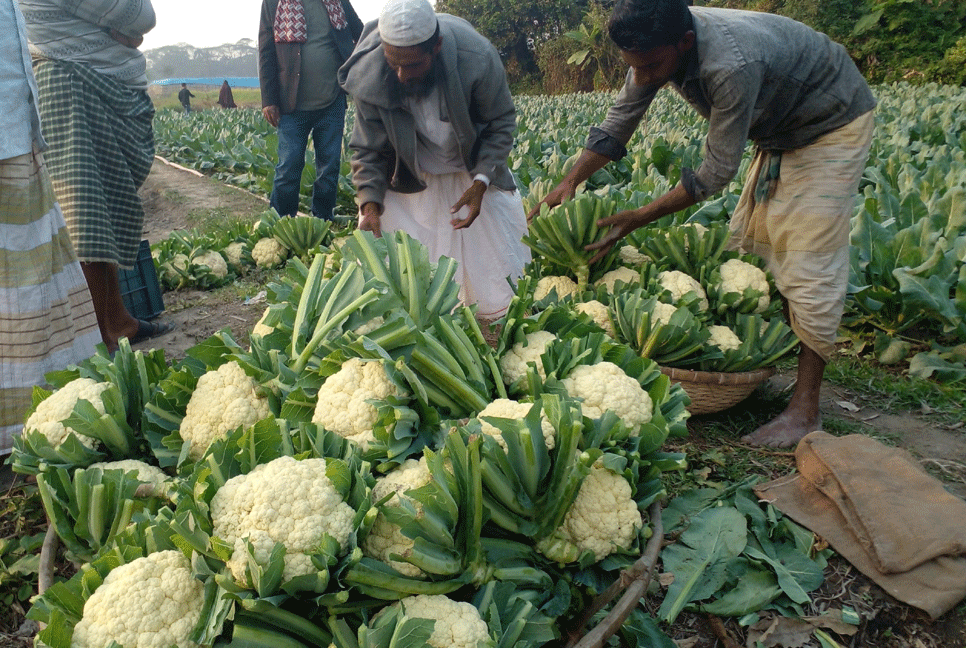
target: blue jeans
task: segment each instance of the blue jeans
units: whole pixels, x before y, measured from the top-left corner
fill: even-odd
[[[341,93],[328,107],[320,110],[298,111],[280,116],[278,128],[278,158],[269,204],[282,216],[295,216],[298,210],[301,180],[305,162],[308,138],[311,133],[315,154],[315,166],[316,176],[312,193],[312,214],[317,217],[331,220],[336,202],[341,160],[346,102],[345,95]]]

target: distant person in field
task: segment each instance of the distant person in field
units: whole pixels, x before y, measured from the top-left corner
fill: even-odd
[[[315,156],[315,180],[312,191],[312,215],[331,221],[336,203],[342,152],[346,98],[336,79],[337,70],[349,56],[362,30],[362,23],[348,0],[263,0],[258,37],[260,83],[263,115],[270,124],[278,129],[278,163],[275,169],[270,205],[282,216],[294,216],[298,213],[301,182],[308,139],[312,137]]]
[[[93,300],[102,339],[109,351],[115,351],[122,336],[136,343],[172,330],[169,324],[139,320],[125,309],[117,270],[134,268],[142,235],[144,213],[138,191],[150,171],[154,159],[153,105],[147,93],[146,60],[138,49],[145,34],[155,26],[155,14],[150,0],[21,0],[39,92],[39,107],[44,136],[49,144],[46,163]]]
[[[100,337],[90,293],[70,239],[61,209],[57,202],[44,161],[45,144],[37,106],[38,91],[32,72],[23,18],[15,0],[0,0],[0,24],[8,25],[0,35],[0,101],[0,275],[4,283],[0,295],[0,458],[11,451],[14,436],[21,432],[26,415],[31,408],[33,386],[46,386],[45,374],[79,362],[91,356]]]
[[[797,380],[789,405],[778,417],[741,440],[760,445],[790,448],[809,432],[820,429],[819,391],[826,364],[832,355],[843,310],[849,272],[849,231],[858,185],[866,163],[873,130],[874,95],[843,47],[801,23],[773,14],[688,6],[686,0],[618,0],[609,21],[608,31],[630,69],[624,86],[602,124],[591,129],[585,148],[571,172],[542,201],[552,207],[573,197],[577,186],[610,161],[620,159],[658,90],[667,85],[684,97],[709,123],[705,158],[697,170],[683,169],[681,183],[649,204],[599,220],[599,225],[611,227],[595,260],[627,234],[662,217],[695,205],[723,189],[737,173],[747,139],[758,147],[737,207],[731,218],[732,247],[763,256],[781,292],[791,326],[801,340]]]
[[[227,80],[224,80],[219,93],[219,97],[217,103],[224,109],[235,108],[237,107],[233,98],[232,90]]]
[[[178,96],[180,102],[186,114],[191,113],[191,108],[190,99],[195,97],[187,87],[186,83],[182,83]]]
[[[516,126],[515,109],[500,57],[492,44],[463,19],[447,14],[436,14],[427,0],[388,0],[378,20],[368,24],[353,55],[339,72],[341,86],[352,96],[357,113],[349,143],[360,228],[380,234],[402,229],[428,247],[431,261],[445,255],[458,260],[462,302],[479,305],[478,315],[493,320],[504,313],[515,291],[507,279],[516,280],[531,255],[521,240],[527,229],[523,205],[507,163]]]

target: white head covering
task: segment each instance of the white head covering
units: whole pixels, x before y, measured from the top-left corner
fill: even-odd
[[[388,0],[380,13],[378,24],[380,36],[383,42],[392,46],[405,47],[417,45],[426,41],[433,36],[436,31],[438,21],[434,10],[427,0]]]

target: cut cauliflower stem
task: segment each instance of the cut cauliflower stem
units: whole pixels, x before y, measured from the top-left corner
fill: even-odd
[[[179,550],[169,550],[150,554],[114,568],[85,603],[81,620],[75,625],[70,648],[103,648],[114,642],[126,648],[194,648],[199,645],[187,639],[200,618],[204,603],[204,584],[193,576],[189,561]]]
[[[374,439],[373,429],[378,417],[377,407],[366,400],[381,400],[391,396],[405,396],[390,380],[381,362],[351,358],[344,363],[339,371],[327,378],[318,392],[318,401],[312,418],[313,422],[358,444],[364,451]]]
[[[740,259],[730,259],[721,265],[719,269],[721,280],[722,292],[728,293],[735,292],[741,294],[747,287],[763,293],[754,312],[759,314],[768,308],[770,301],[770,289],[766,273],[758,267]]]
[[[606,286],[608,292],[613,293],[616,285],[619,281],[625,284],[633,284],[640,281],[640,273],[633,269],[621,266],[604,274],[602,277],[595,282],[595,286]]]
[[[406,616],[413,618],[431,619],[435,621],[434,629],[427,643],[434,648],[477,648],[480,643],[491,645],[487,625],[480,615],[476,607],[469,603],[455,601],[443,595],[417,595],[404,598],[397,605],[402,606]]]
[[[660,272],[657,277],[660,285],[672,294],[672,299],[675,304],[679,302],[683,296],[689,292],[694,292],[698,295],[701,310],[705,311],[709,308],[709,303],[704,289],[698,281],[689,275],[683,272],[675,270]]]
[[[103,470],[122,470],[126,472],[137,471],[137,479],[152,486],[151,496],[162,496],[164,492],[165,486],[169,480],[168,476],[159,468],[139,460],[129,459],[111,462],[100,462],[92,464],[89,468],[99,468]]]
[[[589,315],[595,323],[603,329],[611,338],[615,337],[615,332],[609,316],[609,312],[607,306],[597,300],[589,300],[591,301],[576,303],[575,310],[579,313],[584,313]]]
[[[240,426],[248,427],[270,415],[268,399],[256,393],[257,383],[233,360],[201,376],[187,406],[185,415],[180,426],[180,434],[183,440],[191,442],[190,457],[196,461],[201,458],[213,441]]]
[[[192,262],[197,265],[203,265],[209,268],[210,272],[217,278],[225,278],[228,274],[228,266],[223,256],[218,252],[211,250],[206,250],[201,253],[194,256]]]
[[[606,410],[612,411],[619,416],[624,424],[635,434],[639,431],[641,425],[650,421],[653,410],[652,400],[635,378],[630,377],[618,366],[609,362],[603,362],[593,365],[581,365],[575,368],[568,377],[561,381],[570,396],[581,399],[582,415],[595,419],[602,417]]]
[[[733,330],[726,326],[722,325],[712,325],[708,327],[711,335],[708,344],[716,346],[723,351],[726,351],[739,348],[742,343],[739,337],[735,334]]]
[[[578,292],[578,285],[574,280],[566,276],[546,276],[539,279],[534,290],[534,301],[539,301],[545,298],[555,289],[558,298],[562,299],[573,295]]]
[[[523,420],[529,413],[533,406],[533,403],[523,403],[508,399],[499,398],[490,403],[476,415],[480,419],[482,432],[495,437],[496,442],[506,451],[507,445],[499,429],[482,419],[487,416],[501,418]],[[555,430],[544,414],[541,418],[541,428],[547,449],[549,450],[555,448]]]
[[[545,378],[546,374],[540,357],[549,345],[556,337],[553,333],[541,330],[532,332],[526,335],[525,342],[517,343],[500,358],[499,364],[505,384],[509,385],[526,376],[528,363],[534,363],[541,378]]]
[[[636,247],[632,245],[625,245],[620,247],[619,252],[619,258],[621,262],[630,266],[638,267],[646,263],[652,261],[650,257],[642,252]]]
[[[408,562],[396,561],[389,558],[390,554],[406,555],[413,546],[415,541],[402,533],[399,526],[389,521],[380,510],[371,529],[362,544],[364,554],[388,564],[403,575],[415,578],[424,576],[422,570]],[[382,506],[399,506],[402,498],[412,501],[404,492],[424,486],[430,482],[432,478],[424,456],[418,460],[408,459],[393,471],[378,479],[372,490],[372,501],[378,502],[391,493],[396,494]]]
[[[552,559],[561,562],[573,562],[584,551],[592,551],[597,562],[619,549],[629,549],[643,525],[642,517],[632,495],[631,486],[623,476],[605,468],[599,461],[594,465],[582,484],[575,500],[568,510],[560,527],[550,536],[538,542],[537,549]]]
[[[309,574],[317,571],[311,560],[311,554],[316,553],[324,535],[328,533],[346,551],[355,511],[347,504],[326,475],[326,459],[318,458],[299,461],[285,455],[268,463],[259,465],[249,473],[231,478],[215,494],[211,503],[211,515],[215,534],[234,547],[228,566],[236,580],[246,586],[245,568],[248,561],[247,538],[252,543],[257,564],[267,564],[276,541],[282,543],[286,548],[283,578],[286,582],[297,576]]]
[[[109,383],[95,381],[89,378],[76,378],[41,402],[25,421],[25,429],[38,431],[44,435],[52,446],[56,448],[62,445],[70,434],[74,434],[81,443],[89,448],[94,448],[100,445],[100,441],[84,435],[75,433],[64,426],[63,421],[69,417],[78,401],[83,400],[90,402],[101,415],[106,413],[101,394],[110,387]]]
[[[257,266],[262,267],[275,267],[282,263],[287,257],[287,250],[282,243],[273,237],[267,237],[259,240],[252,249],[251,254],[253,259]]]

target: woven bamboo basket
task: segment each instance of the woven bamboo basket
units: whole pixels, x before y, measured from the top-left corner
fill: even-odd
[[[661,371],[673,381],[680,384],[693,402],[686,408],[692,415],[712,413],[722,411],[744,400],[761,384],[775,373],[775,369],[770,367],[747,372],[713,372],[695,371],[671,367],[661,367]]]

